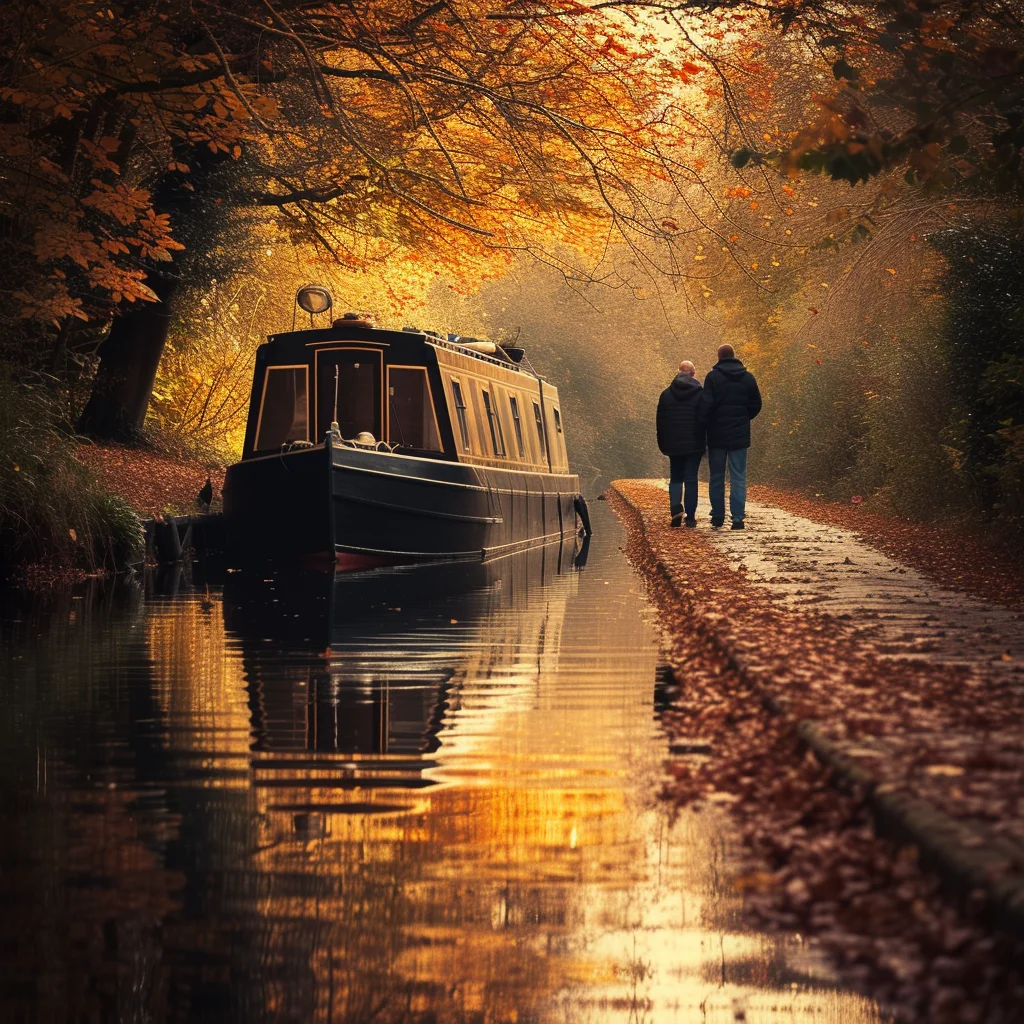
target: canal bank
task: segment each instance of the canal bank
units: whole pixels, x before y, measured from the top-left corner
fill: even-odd
[[[714,801],[679,813],[655,796],[664,785],[668,741],[657,715],[664,676],[654,614],[620,550],[624,535],[607,506],[598,506],[590,550],[553,546],[488,565],[409,568],[343,575],[269,573],[189,580],[177,569],[147,582],[20,597],[2,610],[0,873],[3,1019],[15,1020],[508,1022],[812,1020],[872,1024],[881,1019],[871,1002],[845,990],[817,946],[792,930],[771,934],[749,924],[748,903],[763,875]]]
[[[775,509],[752,507],[745,533],[670,529],[663,483],[618,480],[609,494],[629,530],[629,555],[650,586],[677,681],[677,696],[665,719],[684,749],[700,737],[716,754],[704,766],[679,762],[667,794],[678,806],[713,798],[730,806],[749,845],[777,868],[759,898],[766,919],[819,934],[869,991],[910,1019],[1015,1020],[1024,999],[1018,972],[1019,946],[1011,937],[987,932],[982,920],[1015,929],[1018,887],[1014,813],[979,828],[979,801],[968,783],[1005,782],[1008,764],[999,760],[1020,694],[1012,656],[983,659],[995,633],[999,643],[1016,643],[1015,618],[958,599],[942,629],[943,598],[923,584],[924,611],[907,569],[883,563],[838,531],[815,535],[809,523]],[[955,883],[961,915],[940,900],[937,881],[918,860]],[[964,648],[975,650],[986,671],[962,664]],[[876,824],[885,826],[901,843],[876,839]],[[947,637],[955,629],[975,629],[979,637]],[[988,763],[974,754],[979,743],[990,745]],[[947,796],[940,813],[933,801],[936,793]],[[904,587],[882,578],[895,570]],[[853,581],[837,578],[836,573],[857,573]]]

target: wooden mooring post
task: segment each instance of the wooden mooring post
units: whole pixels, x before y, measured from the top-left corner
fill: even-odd
[[[223,551],[225,535],[224,523],[222,513],[200,515],[172,516],[162,520],[151,519],[144,522],[146,545],[146,562],[161,564],[178,563],[184,560],[186,552],[190,551],[198,554]]]

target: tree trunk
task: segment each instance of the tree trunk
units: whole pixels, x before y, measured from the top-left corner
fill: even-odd
[[[172,262],[149,267],[145,283],[158,295],[159,303],[144,303],[115,317],[109,335],[99,348],[100,364],[89,400],[78,422],[78,431],[102,439],[132,441],[140,438],[158,367],[168,334],[174,303],[183,277],[189,273],[188,252],[178,252]],[[153,207],[158,213],[170,215],[176,232],[183,231],[190,252],[209,252],[223,226],[223,218],[211,215],[210,208],[197,201],[207,190],[211,176],[223,163],[232,163],[226,152],[211,153],[205,145],[174,153],[181,163],[190,165],[192,172],[166,171],[153,194]]]
[[[147,283],[159,297],[159,303],[146,303],[114,319],[109,335],[99,348],[100,363],[90,397],[77,425],[78,432],[102,439],[131,442],[140,438],[160,360],[168,334],[174,296],[178,289],[179,279],[163,272],[149,274]]]

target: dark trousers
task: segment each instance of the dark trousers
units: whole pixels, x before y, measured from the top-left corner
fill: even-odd
[[[670,479],[669,488],[670,508],[673,515],[685,510],[685,515],[690,518],[695,517],[698,498],[698,474],[703,452],[691,454],[670,456]]]
[[[709,493],[712,521],[723,522],[725,515],[725,489],[726,467],[728,465],[730,487],[730,511],[733,522],[743,522],[745,517],[747,449],[728,450],[719,448],[708,448],[710,478],[709,485]]]

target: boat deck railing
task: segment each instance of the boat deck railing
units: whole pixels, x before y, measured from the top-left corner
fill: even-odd
[[[460,354],[466,354],[516,372],[528,372],[540,380],[540,375],[536,373],[531,366],[525,367],[510,360],[501,359],[472,348],[432,335],[426,335],[426,344],[438,347],[442,347]]]

